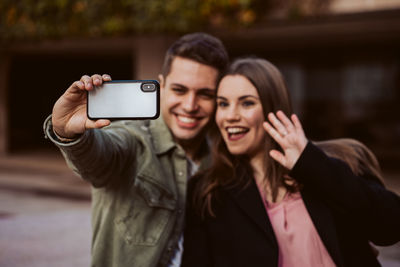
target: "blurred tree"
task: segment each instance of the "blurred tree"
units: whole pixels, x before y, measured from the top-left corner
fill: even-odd
[[[12,40],[37,39],[85,36],[93,37],[98,36],[111,36],[126,35],[132,33],[186,32],[195,30],[211,28],[232,29],[250,26],[270,13],[276,7],[283,7],[287,18],[294,17],[300,17],[310,11],[317,12],[323,9],[330,0],[288,0],[282,1],[274,0],[146,0],[41,0],[0,0],[0,37],[3,41]]]

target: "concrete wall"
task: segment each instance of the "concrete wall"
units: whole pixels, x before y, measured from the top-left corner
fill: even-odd
[[[170,45],[173,41],[173,38],[161,37],[143,37],[135,42],[134,55],[134,70],[136,70],[134,75],[135,79],[142,79],[140,80],[149,79],[154,79],[158,80],[158,76],[161,72],[162,65],[164,60],[165,53]]]

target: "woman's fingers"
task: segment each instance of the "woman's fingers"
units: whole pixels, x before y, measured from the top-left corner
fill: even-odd
[[[263,124],[264,128],[275,141],[283,148],[283,142],[284,142],[283,138],[280,133],[277,132],[268,122],[264,122]],[[269,154],[271,157],[273,159],[283,166],[286,167],[287,163],[286,156],[277,150],[271,150],[270,149]]]
[[[295,128],[297,131],[301,131],[303,132],[302,124],[301,123],[297,116],[298,115],[293,114],[291,117],[292,120]]]
[[[294,124],[295,130],[296,128],[296,133],[298,137],[298,145],[301,151],[302,152],[306,146],[308,141],[308,140],[306,137],[300,121],[296,115],[294,113],[291,117],[292,120]]]
[[[288,133],[287,129],[286,128],[276,116],[272,112],[268,114],[268,118],[271,123],[278,132],[283,136],[287,135]]]
[[[269,153],[271,157],[283,166],[288,169],[292,169],[295,163],[306,146],[307,142],[302,126],[297,116],[293,114],[290,119],[281,111],[277,111],[276,115],[272,113],[268,114],[268,118],[270,122],[264,122],[263,125],[265,129],[276,142],[280,145],[283,150],[283,152],[276,150],[271,150]]]
[[[271,126],[271,124],[267,122],[264,122],[263,125],[264,128],[275,141],[279,144],[281,144],[283,140],[282,136],[281,135],[275,128]]]
[[[285,128],[289,131],[293,130],[294,128],[292,121],[285,115],[285,113],[279,110],[276,114],[276,115],[284,126],[285,126]]]

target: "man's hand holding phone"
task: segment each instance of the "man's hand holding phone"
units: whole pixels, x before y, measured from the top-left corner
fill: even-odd
[[[87,115],[87,92],[95,89],[96,86],[100,86],[107,81],[111,81],[110,75],[104,74],[103,76],[96,74],[91,76],[86,75],[82,76],[80,80],[73,83],[57,101],[53,107],[52,118],[53,130],[58,136],[66,138],[73,138],[83,133],[86,129],[95,128],[101,128],[110,124],[110,120],[106,119],[90,120]]]

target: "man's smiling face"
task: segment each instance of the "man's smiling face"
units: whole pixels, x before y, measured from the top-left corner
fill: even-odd
[[[178,143],[193,140],[200,136],[213,115],[215,106],[215,99],[216,85],[218,74],[218,70],[210,66],[197,62],[193,60],[180,57],[175,57],[172,62],[170,72],[166,77],[160,76],[161,94],[161,113],[166,124],[171,131],[175,139]]]

